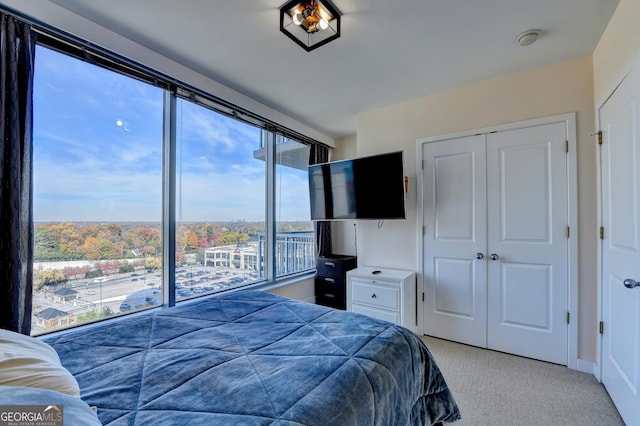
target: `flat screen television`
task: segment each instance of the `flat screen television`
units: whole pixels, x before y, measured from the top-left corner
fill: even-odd
[[[324,163],[309,166],[309,181],[311,216],[311,220],[341,220],[364,219],[382,220],[391,219],[406,219],[403,159],[403,152],[399,151],[347,160]]]

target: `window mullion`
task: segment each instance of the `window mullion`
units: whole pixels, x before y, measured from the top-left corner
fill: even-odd
[[[266,135],[265,139],[266,163],[266,234],[265,261],[265,277],[267,281],[274,281],[276,277],[276,176],[276,172],[275,168],[276,160],[276,150],[275,144],[276,134],[273,128],[267,128],[265,131]]]
[[[163,215],[162,227],[163,243],[163,305],[174,306],[176,302],[175,264],[176,254],[176,179],[176,130],[177,104],[175,94],[170,91],[165,91],[164,98],[163,141]]]

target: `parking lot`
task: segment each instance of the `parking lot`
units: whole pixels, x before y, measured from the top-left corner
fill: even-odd
[[[112,275],[98,279],[86,279],[68,282],[63,287],[75,290],[75,294],[65,300],[57,296],[54,289],[46,289],[41,293],[34,293],[33,301],[35,314],[51,307],[61,311],[73,314],[75,318],[91,312],[103,312],[105,309],[113,315],[150,308],[161,304],[163,299],[162,294],[162,271],[148,273],[144,270],[130,273]],[[176,300],[183,300],[258,281],[258,276],[256,272],[232,269],[193,265],[176,269]],[[50,330],[39,330],[45,332]]]

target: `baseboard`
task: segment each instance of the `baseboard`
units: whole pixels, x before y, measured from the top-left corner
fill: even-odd
[[[581,359],[578,359],[576,365],[576,370],[581,372],[595,375],[596,369],[596,365],[593,361],[589,361]]]

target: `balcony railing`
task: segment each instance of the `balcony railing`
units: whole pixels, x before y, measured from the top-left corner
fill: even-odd
[[[277,277],[298,273],[315,268],[315,244],[314,233],[311,231],[300,231],[298,232],[284,232],[276,233],[275,255],[276,273]],[[260,234],[258,238],[258,257],[261,266],[259,273],[262,278],[264,275],[264,267],[262,261],[264,259],[265,245],[265,238],[264,234]]]

